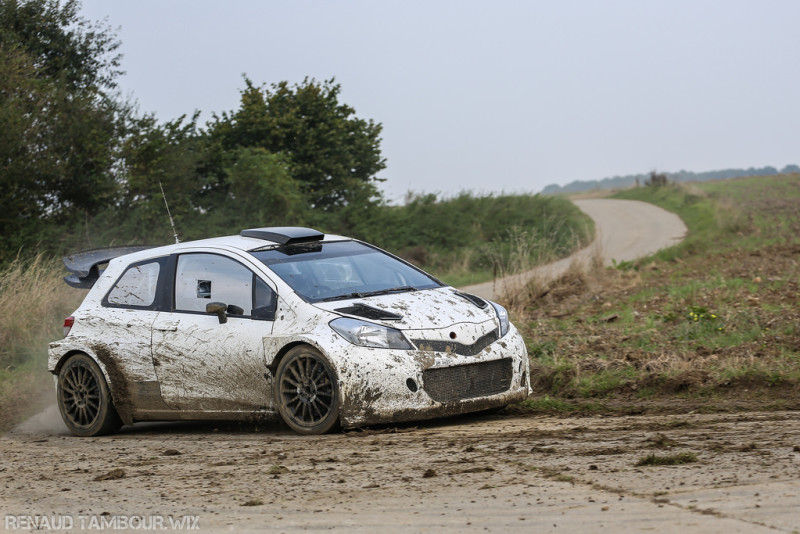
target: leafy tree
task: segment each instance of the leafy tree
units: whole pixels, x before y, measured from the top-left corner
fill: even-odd
[[[261,148],[243,148],[238,151],[236,160],[227,170],[230,189],[228,205],[240,216],[235,230],[248,225],[266,226],[297,225],[304,223],[305,202],[298,182],[292,179],[289,174],[289,166],[284,155],[272,154]]]
[[[284,155],[291,177],[299,183],[304,194],[312,207],[333,212],[358,198],[373,202],[379,198],[376,174],[386,167],[380,152],[380,124],[356,118],[354,109],[339,102],[340,86],[332,79],[323,83],[305,79],[303,83],[291,86],[285,81],[266,87],[256,87],[249,79],[245,79],[246,86],[241,93],[241,105],[238,110],[218,116],[209,124],[210,148],[209,170],[218,177],[217,187],[225,187],[224,161],[221,155],[241,147],[261,148],[271,153]]]
[[[244,227],[299,224],[304,224],[306,204],[298,183],[289,176],[288,165],[282,155],[270,153],[260,148],[241,148],[224,154],[225,188],[213,188],[203,173],[201,164],[207,143],[203,134],[197,130],[196,115],[188,121],[183,117],[159,125],[151,115],[138,120],[134,129],[125,141],[122,153],[124,160],[123,192],[117,204],[98,217],[99,227],[111,229],[115,235],[98,234],[98,240],[107,242],[116,237],[139,242],[156,244],[170,241],[172,233],[164,202],[165,195],[180,238],[185,240],[238,232]]]
[[[62,4],[56,0],[0,0],[0,43],[17,47],[25,51],[36,64],[38,77],[63,81],[70,91],[79,91],[88,87],[104,96],[116,87],[116,78],[123,72],[119,69],[121,57],[116,51],[121,44],[107,27],[90,22],[79,16],[80,3],[76,0],[68,0]]]
[[[196,198],[202,194],[204,180],[198,170],[204,140],[196,127],[197,113],[188,121],[185,116],[160,124],[150,115],[133,121],[133,126],[121,147],[121,191],[116,203],[103,212],[98,230],[113,229],[115,236],[97,235],[101,241],[123,237],[128,240],[155,244],[171,241],[173,233],[164,203],[165,196],[181,239],[197,237],[193,227],[200,209]]]
[[[114,198],[117,186],[113,170],[118,142],[124,130],[129,110],[114,99],[115,78],[119,75],[119,55],[114,55],[119,43],[107,29],[92,26],[78,15],[78,2],[70,0],[62,4],[53,0],[0,0],[0,230],[6,238],[0,246],[0,264],[8,260],[18,249],[48,238],[55,232],[55,224],[70,225],[85,221]]]

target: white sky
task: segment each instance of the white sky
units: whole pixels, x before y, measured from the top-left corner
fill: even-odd
[[[384,124],[382,151],[387,160],[383,187],[388,199],[400,200],[407,190],[453,194],[466,189],[478,192],[537,192],[548,184],[643,172],[714,169],[800,163],[800,0],[618,0],[484,1],[224,0],[83,0],[83,16],[91,21],[106,18],[122,42],[124,77],[119,81],[123,93],[138,101],[141,112],[153,112],[163,121],[201,110],[203,123],[213,113],[237,109],[245,73],[255,84],[335,78],[342,86],[341,100],[356,109],[357,116]]]

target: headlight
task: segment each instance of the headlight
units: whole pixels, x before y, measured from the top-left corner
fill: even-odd
[[[331,328],[352,344],[366,347],[399,349],[408,350],[413,348],[403,334],[399,330],[382,326],[376,324],[349,318],[338,318],[329,323]]]
[[[497,314],[500,324],[500,337],[504,336],[508,333],[509,327],[509,318],[507,310],[502,306],[491,301],[491,303]]]

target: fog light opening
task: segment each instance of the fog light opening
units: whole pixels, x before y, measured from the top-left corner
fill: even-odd
[[[412,378],[408,378],[406,381],[406,384],[408,388],[411,392],[417,392],[418,390],[418,385],[416,381]]]

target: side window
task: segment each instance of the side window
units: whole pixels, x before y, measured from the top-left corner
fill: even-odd
[[[222,302],[230,306],[236,306],[242,308],[244,316],[249,316],[253,313],[254,273],[243,265],[229,258],[214,254],[198,253],[196,254],[184,254],[178,257],[175,282],[175,306],[178,311],[194,311],[205,312],[206,305],[211,302]]]
[[[254,295],[254,306],[252,316],[254,318],[270,320],[274,320],[277,306],[277,297],[275,292],[260,278],[256,277]]]
[[[129,267],[123,274],[108,294],[106,300],[111,306],[128,307],[151,307],[155,301],[158,278],[160,271],[160,261],[154,261]]]

